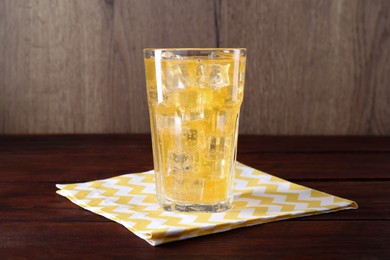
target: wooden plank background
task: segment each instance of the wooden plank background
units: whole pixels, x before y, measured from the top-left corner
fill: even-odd
[[[390,135],[390,0],[297,0],[293,1],[273,0],[252,1],[204,0],[123,1],[117,0],[0,0],[0,133],[137,133],[149,131],[142,51],[145,47],[246,47],[248,51],[248,61],[244,103],[241,115],[240,132],[256,134],[319,135]]]

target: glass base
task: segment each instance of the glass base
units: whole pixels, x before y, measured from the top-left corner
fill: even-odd
[[[214,204],[186,204],[171,202],[167,203],[160,203],[160,205],[164,210],[169,211],[190,212],[206,212],[211,213],[222,212],[230,209],[232,204],[229,202],[222,202]]]

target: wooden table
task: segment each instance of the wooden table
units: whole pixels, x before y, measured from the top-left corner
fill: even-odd
[[[238,160],[244,163],[272,174],[306,186],[356,201],[360,205],[359,209],[270,223],[153,247],[130,232],[120,225],[80,208],[55,193],[55,183],[80,182],[110,177],[129,172],[137,172],[152,169],[151,138],[147,135],[79,135],[75,136],[0,136],[0,258],[68,258],[72,259],[120,257],[149,258],[171,257],[197,259],[201,257],[226,258],[308,258],[366,258],[373,259],[390,257],[390,137],[277,137],[243,136],[239,138]]]

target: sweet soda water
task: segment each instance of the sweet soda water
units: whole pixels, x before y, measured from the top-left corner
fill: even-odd
[[[239,112],[243,97],[245,66],[245,52],[241,49],[235,51],[231,49],[226,51],[216,49],[211,51],[198,52],[194,51],[194,55],[179,55],[191,53],[191,50],[181,51],[162,50],[145,53],[145,64],[148,100],[152,135],[154,163],[156,175],[157,197],[160,204],[165,210],[196,211],[209,211],[214,212],[228,209],[232,201],[232,191],[237,142]]]

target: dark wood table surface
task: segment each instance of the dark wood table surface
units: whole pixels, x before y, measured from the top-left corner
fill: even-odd
[[[0,259],[55,259],[59,258],[76,259],[99,258],[186,258],[190,259],[209,258],[246,258],[250,259],[267,258],[297,258],[390,259],[390,137],[279,137],[239,136],[238,161],[269,173],[306,186],[356,201],[360,209],[294,219],[239,229],[153,247],[118,224],[83,209],[55,193],[55,183],[81,182],[110,177],[130,172],[138,172],[152,169],[151,143],[149,135],[69,135],[65,136],[0,136]]]

